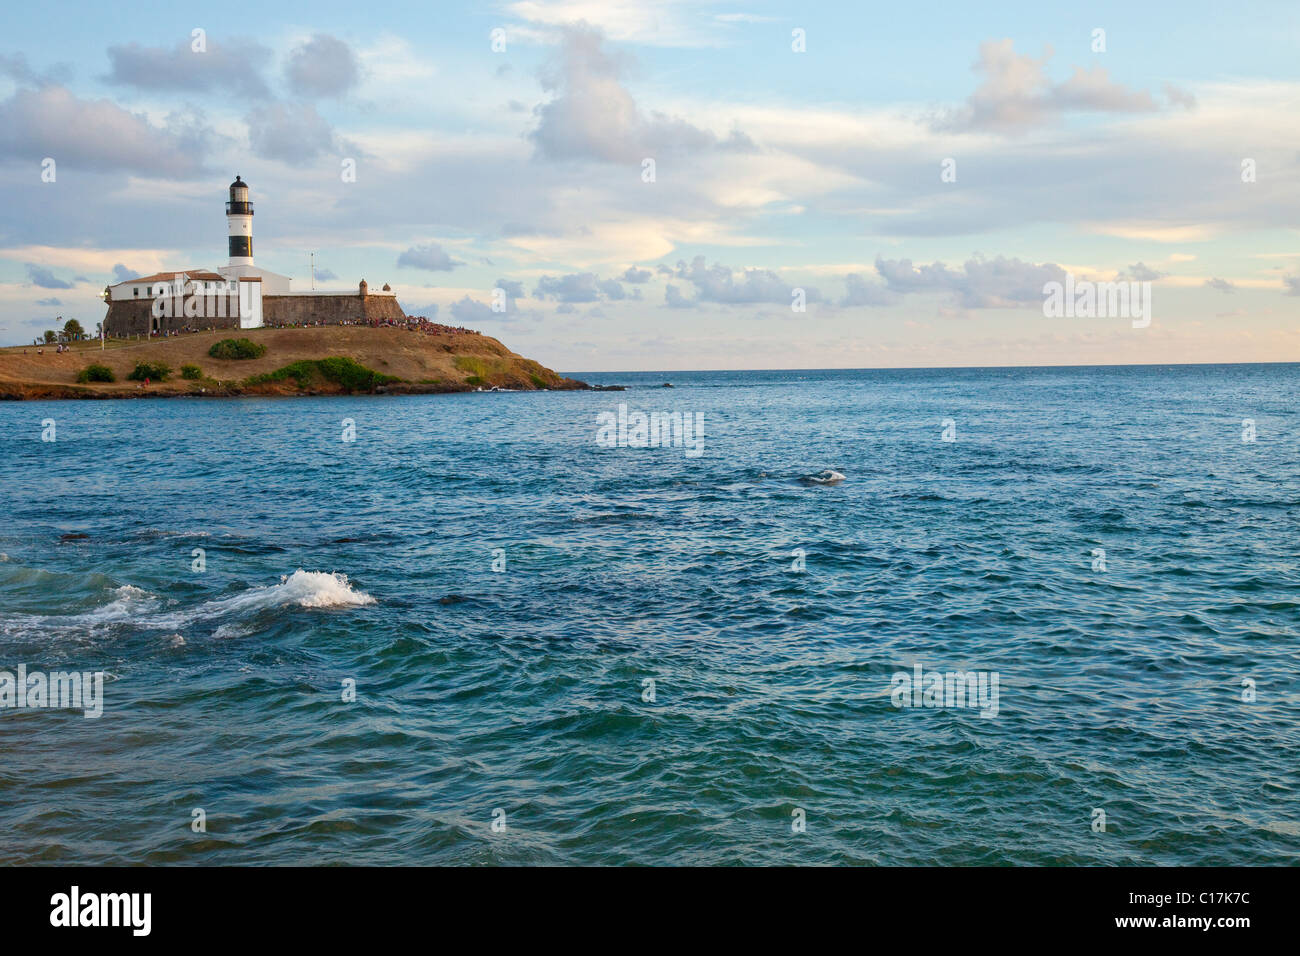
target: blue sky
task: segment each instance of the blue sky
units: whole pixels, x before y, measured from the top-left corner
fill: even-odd
[[[91,327],[104,315],[98,292],[117,276],[225,263],[224,188],[237,172],[253,187],[256,261],[307,286],[311,251],[329,289],[391,282],[406,309],[494,334],[514,349],[561,370],[906,366],[1300,360],[1300,7],[1284,3],[863,5],[859,4],[532,2],[487,4],[132,4],[129,9],[62,3],[13,7],[0,48],[0,202],[0,342],[23,343],[68,315]],[[1041,286],[1066,271],[1081,280],[1151,280],[1154,321],[1142,330],[1122,318],[1044,318]],[[506,290],[507,312],[491,311],[494,287]],[[791,310],[793,289],[804,289],[806,312]],[[45,157],[55,159],[55,181],[41,181]],[[806,50],[792,51],[793,30],[805,31]],[[193,51],[193,30],[205,30],[206,50]],[[356,182],[340,176],[343,161],[355,162]],[[953,160],[955,181],[941,180],[943,161]],[[643,181],[645,159],[655,160],[654,182]]]

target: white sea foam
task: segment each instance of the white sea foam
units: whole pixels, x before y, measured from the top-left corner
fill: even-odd
[[[352,587],[346,575],[340,573],[307,571],[299,569],[289,575],[282,575],[279,585],[255,586],[239,593],[205,603],[193,609],[163,616],[155,621],[144,621],[158,626],[179,628],[192,621],[233,615],[242,616],[262,610],[290,605],[312,608],[353,607],[377,603],[373,597]]]
[[[282,577],[281,589],[289,598],[304,607],[360,606],[376,603],[375,598],[352,587],[346,575],[339,573],[309,572],[299,569],[289,576]]]
[[[304,607],[317,608],[359,606],[375,603],[375,599],[366,593],[353,589],[344,573],[315,572],[298,569],[290,575],[281,576],[281,584],[269,586],[257,586],[239,594],[203,605],[197,611],[225,613],[252,610],[294,604]]]
[[[147,611],[156,604],[157,598],[143,589],[130,585],[123,585],[113,589],[114,599],[109,603],[81,614],[71,616],[68,620],[80,620],[88,624],[103,623],[136,617]]]
[[[123,622],[147,619],[157,604],[157,597],[135,586],[124,585],[112,589],[113,599],[107,603],[80,613],[63,615],[49,615],[22,613],[0,615],[0,635],[11,637],[29,637],[42,634],[56,634],[74,639],[84,637],[101,627]]]
[[[338,573],[298,570],[282,577],[279,584],[253,587],[233,595],[204,603],[192,609],[158,611],[158,597],[130,584],[112,589],[114,600],[88,611],[71,615],[39,615],[25,614],[0,616],[0,633],[23,631],[69,631],[81,633],[98,626],[123,622],[177,632],[198,621],[229,616],[243,617],[261,610],[292,605],[308,608],[355,607],[376,603],[375,598],[352,587],[346,575]],[[249,631],[233,624],[224,624],[217,631],[217,637],[241,636]]]

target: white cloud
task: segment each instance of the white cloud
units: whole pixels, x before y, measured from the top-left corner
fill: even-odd
[[[265,98],[270,93],[262,73],[272,53],[268,48],[247,38],[232,38],[228,40],[208,39],[205,51],[194,51],[189,40],[178,41],[173,47],[146,47],[136,42],[108,47],[111,70],[105,78],[107,82],[153,91],[224,91],[243,97]]]
[[[247,116],[249,140],[254,151],[261,157],[290,163],[301,163],[312,159],[322,153],[336,150],[336,139],[333,129],[312,104],[304,102],[276,103],[253,109]]]
[[[718,148],[746,152],[756,148],[750,139],[735,129],[723,139],[678,117],[656,112],[644,114],[623,84],[624,57],[606,49],[601,33],[582,25],[563,29],[563,42],[557,61],[542,74],[543,88],[554,95],[537,109],[538,123],[530,135],[540,156],[553,160],[583,159],[619,163],[641,163],[646,157],[661,159],[667,154]]]
[[[103,171],[127,171],[167,178],[188,178],[202,170],[202,148],[207,144],[201,130],[177,126],[160,127],[152,124],[143,116],[126,110],[109,100],[82,100],[61,86],[46,86],[36,90],[18,89],[10,99],[0,104],[0,126],[6,133],[0,140],[0,157],[20,158],[27,161],[46,156],[67,167]]]
[[[882,257],[876,260],[876,268],[890,291],[902,294],[917,292],[948,292],[963,309],[976,309],[1040,305],[1043,301],[1043,285],[1050,281],[1064,282],[1065,270],[1053,263],[1036,264],[1002,256],[991,259],[976,256],[965,263],[961,271],[951,270],[942,262],[914,266],[910,259],[887,260]]]
[[[553,36],[556,29],[582,23],[594,25],[615,41],[665,47],[707,47],[723,44],[729,34],[726,22],[698,13],[698,4],[687,0],[658,0],[649,4],[643,0],[521,0],[510,4],[505,8],[519,19],[551,30],[526,32],[513,28],[508,31],[509,37],[544,42]]]
[[[284,72],[291,90],[299,96],[314,97],[342,97],[358,83],[359,73],[357,58],[348,44],[328,34],[318,33],[293,49],[288,56]]]
[[[411,247],[400,254],[397,260],[398,267],[406,267],[422,269],[432,271],[450,271],[465,263],[454,259],[445,251],[439,243],[431,242],[426,244]]]
[[[682,307],[707,303],[734,305],[774,304],[789,307],[793,301],[793,293],[796,288],[803,289],[805,301],[810,304],[824,301],[819,289],[786,280],[770,269],[746,268],[735,270],[716,261],[711,267],[704,256],[695,256],[690,263],[679,259],[673,272],[675,278],[691,285],[696,293],[693,299],[688,299],[680,293],[677,285],[670,285],[665,293],[667,304],[672,307]]]
[[[1105,67],[1095,66],[1086,69],[1076,66],[1070,79],[1054,85],[1047,73],[1047,65],[1052,55],[1050,46],[1041,58],[1015,52],[1012,39],[983,41],[973,69],[983,77],[981,84],[968,99],[964,108],[941,118],[939,128],[1018,132],[1053,121],[1067,111],[1152,112],[1160,108],[1149,92],[1131,90],[1111,80]]]

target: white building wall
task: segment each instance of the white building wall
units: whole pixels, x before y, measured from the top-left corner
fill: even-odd
[[[286,276],[253,266],[243,265],[233,265],[219,268],[216,272],[230,279],[257,278],[262,279],[263,293],[267,295],[284,294],[290,292],[291,278]]]
[[[240,329],[263,328],[262,287],[262,281],[239,281]]]

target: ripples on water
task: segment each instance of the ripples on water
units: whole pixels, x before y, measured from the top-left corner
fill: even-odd
[[[626,392],[291,400],[25,403],[1,407],[0,668],[105,670],[105,715],[95,722],[72,712],[0,710],[0,861],[192,863],[1295,863],[1300,844],[1297,796],[1300,453],[1296,366],[589,376],[635,386]],[[617,407],[704,413],[706,454],[596,447],[596,414]],[[999,672],[1000,712],[892,707],[890,676],[913,666]],[[842,484],[811,486],[797,479],[829,467],[848,476]],[[356,419],[356,443],[340,442],[341,418]],[[190,832],[191,810],[206,810],[208,833]],[[40,442],[41,420],[53,417],[59,441]],[[939,441],[943,418],[956,420],[957,442]],[[1242,419],[1257,421],[1257,443],[1241,442]],[[1091,832],[1093,808],[1106,810],[1107,833]],[[1256,681],[1258,701],[1241,702],[1243,677]],[[358,702],[340,702],[345,679],[356,680]],[[792,833],[793,809],[807,812],[807,832]],[[494,809],[506,810],[506,833],[491,832]],[[192,572],[193,549],[205,549],[207,571]],[[1105,548],[1108,570],[1092,571],[1094,548]],[[506,571],[492,572],[494,548],[505,548]]]

